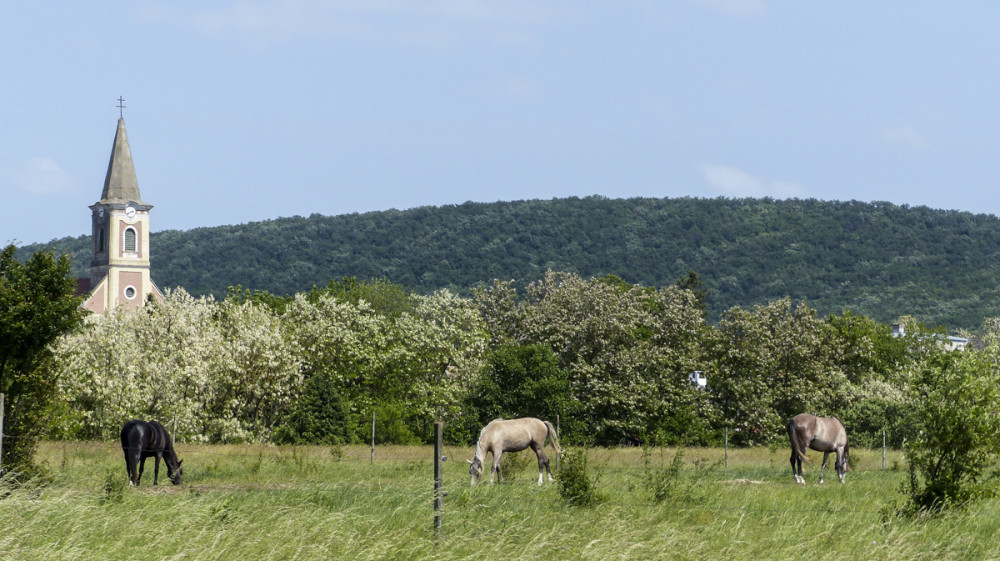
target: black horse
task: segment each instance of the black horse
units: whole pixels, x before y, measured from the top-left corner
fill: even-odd
[[[124,425],[120,437],[131,485],[138,486],[142,475],[146,458],[155,456],[154,469],[154,485],[157,485],[159,463],[162,458],[167,468],[168,476],[174,485],[181,485],[182,468],[175,452],[169,435],[165,428],[156,421],[149,421],[131,420]]]

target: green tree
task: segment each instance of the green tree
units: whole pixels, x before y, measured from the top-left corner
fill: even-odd
[[[349,402],[341,396],[334,381],[329,376],[317,375],[305,380],[301,393],[289,413],[275,431],[273,441],[278,444],[315,444],[338,445],[354,442],[356,438],[354,434],[355,422],[352,416]]]
[[[835,346],[831,344],[832,335],[828,324],[816,318],[815,311],[803,304],[792,309],[790,298],[786,298],[749,310],[737,307],[725,312],[710,344],[711,363],[708,384],[713,399],[721,410],[725,424],[735,429],[736,442],[746,443],[767,441],[782,435],[788,418],[802,412],[829,415],[838,411],[843,405],[847,387],[845,375],[834,367]]]
[[[839,315],[831,315],[826,321],[832,329],[833,367],[843,371],[849,382],[844,408],[835,412],[849,429],[852,444],[873,447],[883,445],[883,429],[889,443],[898,446],[903,440],[908,429],[906,417],[909,405],[905,390],[909,382],[909,374],[926,353],[934,349],[935,337],[923,329],[917,329],[904,336],[894,336],[889,325],[845,311]]]
[[[242,304],[248,301],[264,305],[271,309],[276,315],[282,315],[285,311],[287,307],[293,300],[293,296],[278,296],[262,290],[252,290],[241,285],[229,286],[225,299],[236,304]]]
[[[51,368],[51,346],[60,337],[78,327],[82,321],[81,300],[75,295],[76,283],[69,275],[71,267],[70,258],[64,255],[58,257],[47,251],[36,252],[23,264],[15,259],[16,248],[11,244],[0,253],[0,392],[6,395],[3,459],[4,468],[28,474],[34,470],[33,455],[37,441],[45,430],[47,417],[58,393],[57,383]]]
[[[691,291],[695,298],[694,305],[701,311],[704,316],[707,312],[707,300],[711,294],[711,290],[704,288],[701,280],[697,272],[692,269],[688,271],[687,275],[679,279],[676,284],[679,289]]]
[[[568,373],[558,365],[558,358],[552,350],[542,344],[518,346],[503,346],[491,352],[487,358],[483,373],[475,382],[469,396],[470,411],[477,421],[476,426],[481,427],[496,418],[512,418],[530,416],[550,421],[555,424],[556,416],[571,419],[579,405],[572,398],[572,385]]]
[[[495,283],[492,288],[478,291],[475,297],[486,323],[492,344],[545,345],[559,357],[559,367],[568,372],[573,385],[573,395],[580,405],[577,421],[586,429],[586,436],[601,444],[617,444],[624,435],[636,435],[644,439],[653,439],[665,426],[688,426],[670,417],[689,406],[688,373],[698,369],[700,357],[699,342],[705,332],[705,324],[691,292],[671,286],[659,290],[627,283],[612,275],[587,280],[575,274],[549,271],[542,280],[529,284],[524,300],[516,300],[516,292],[509,283]]]
[[[962,505],[991,493],[983,477],[1000,442],[1000,364],[996,333],[991,336],[993,344],[984,351],[952,352],[937,352],[930,354],[925,365],[917,371],[909,389],[913,409],[910,421],[913,430],[912,437],[907,443],[906,452],[911,472],[908,494],[910,511],[931,511]]]
[[[308,297],[310,301],[315,303],[320,297],[324,295],[355,304],[364,301],[380,314],[390,317],[397,317],[403,313],[413,311],[414,305],[410,292],[400,285],[392,283],[385,279],[375,279],[367,281],[360,281],[355,277],[345,277],[340,280],[331,280],[326,287],[322,289],[314,288],[309,292]]]

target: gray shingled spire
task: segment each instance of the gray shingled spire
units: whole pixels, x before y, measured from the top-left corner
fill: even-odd
[[[102,194],[100,204],[108,204],[133,202],[142,205],[146,204],[141,201],[138,185],[125,128],[124,119],[120,117],[118,124]]]

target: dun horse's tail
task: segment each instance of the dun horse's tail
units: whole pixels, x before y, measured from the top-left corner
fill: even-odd
[[[797,436],[797,424],[794,419],[790,419],[787,425],[787,429],[791,445],[794,451],[798,456],[798,457],[807,462],[812,462],[804,453],[801,445]]]
[[[561,455],[561,450],[559,445],[556,431],[553,425],[548,421],[543,421],[546,427],[548,432],[548,436],[552,443],[557,455]]]

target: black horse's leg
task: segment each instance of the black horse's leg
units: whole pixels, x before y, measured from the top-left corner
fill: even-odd
[[[135,486],[138,482],[138,476],[136,469],[137,460],[128,449],[124,453],[129,481],[130,486]]]
[[[142,475],[144,471],[144,465],[146,458],[140,454],[139,459],[139,463],[138,476],[137,474],[135,485],[138,486],[140,482]]]
[[[793,478],[796,483],[799,481],[799,474],[797,470],[796,463],[798,456],[793,442],[791,455],[790,460],[791,467],[793,474]]]
[[[162,453],[156,453],[154,456],[154,485],[158,485],[158,474],[159,464],[162,457]]]

